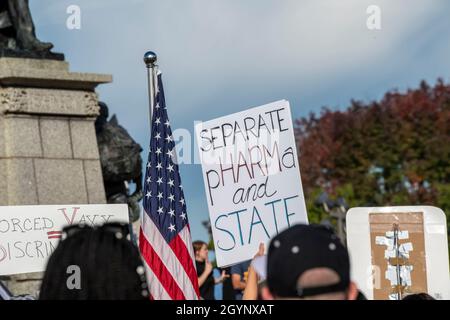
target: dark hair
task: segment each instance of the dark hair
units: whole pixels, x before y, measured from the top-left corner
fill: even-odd
[[[410,294],[405,296],[402,300],[435,300],[433,297],[426,293],[416,293],[414,294]]]
[[[202,246],[205,245],[207,246],[207,243],[203,241],[197,240],[192,243],[194,251],[194,254],[201,250]]]
[[[45,300],[129,300],[148,299],[148,291],[145,276],[145,271],[137,247],[130,241],[126,239],[128,224],[122,225],[122,229],[118,229],[118,224],[110,223],[101,227],[73,226],[64,229],[63,235],[68,237],[61,241],[49,259],[40,291],[40,299]],[[76,283],[70,277],[74,275],[74,267],[79,269],[79,287],[69,285]]]
[[[356,300],[367,300],[366,296],[361,292],[363,291],[358,290],[358,294],[356,298]]]

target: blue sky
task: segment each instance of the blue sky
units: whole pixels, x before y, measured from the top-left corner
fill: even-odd
[[[433,84],[439,76],[448,82],[450,75],[450,2],[446,0],[334,0],[188,0],[127,0],[31,0],[30,4],[39,39],[52,42],[55,46],[54,51],[64,53],[72,71],[113,74],[113,83],[98,87],[99,98],[109,104],[110,114],[117,114],[119,121],[144,148],[143,157],[145,162],[148,149],[149,133],[146,70],[141,58],[146,50],[154,50],[159,56],[158,64],[163,72],[166,98],[172,129],[184,128],[193,133],[194,121],[207,120],[284,98],[290,101],[294,118],[301,117],[326,105],[335,108],[346,108],[351,98],[366,101],[379,99],[387,90],[396,89],[403,91],[410,87],[417,87],[422,78]],[[191,164],[180,167],[184,187],[193,239],[207,240],[207,233],[200,222],[209,218],[200,166]],[[66,8],[71,5],[78,5],[81,10],[81,30],[71,30],[66,27]],[[366,26],[367,15],[366,10],[369,5],[378,5],[381,10],[381,30],[369,30]]]

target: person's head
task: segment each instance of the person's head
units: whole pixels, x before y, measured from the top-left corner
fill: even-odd
[[[83,225],[70,226],[63,229],[63,238],[49,259],[40,291],[39,299],[46,300],[129,300],[148,299],[149,295],[145,275],[145,270],[137,248],[129,239],[129,224],[110,223],[94,228]]]
[[[202,241],[194,241],[193,244],[194,251],[195,257],[196,260],[202,262],[208,259],[208,252],[207,243],[206,243]]]
[[[299,299],[354,300],[359,295],[355,284],[350,281],[350,265],[348,252],[334,233],[329,229],[323,226],[298,224],[280,233],[271,240],[268,251],[267,272],[267,288],[263,288],[262,295],[264,299]]]
[[[402,300],[435,300],[433,297],[426,293],[415,293],[413,294],[409,294],[405,296]]]

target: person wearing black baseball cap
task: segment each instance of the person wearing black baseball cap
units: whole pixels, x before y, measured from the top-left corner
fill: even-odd
[[[357,285],[350,280],[350,264],[348,252],[339,239],[329,228],[319,225],[309,225],[299,224],[293,226],[277,235],[271,240],[268,251],[267,266],[267,287],[263,289],[262,294],[263,299],[303,299],[326,300],[355,300],[358,296]]]

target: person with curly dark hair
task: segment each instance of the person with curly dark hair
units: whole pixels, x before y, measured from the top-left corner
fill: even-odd
[[[140,256],[138,248],[129,239],[129,224],[109,223],[99,227],[90,227],[83,225],[74,225],[63,229],[63,238],[49,259],[46,269],[39,296],[39,300],[136,300],[149,299],[149,293],[145,276],[145,269]]]

